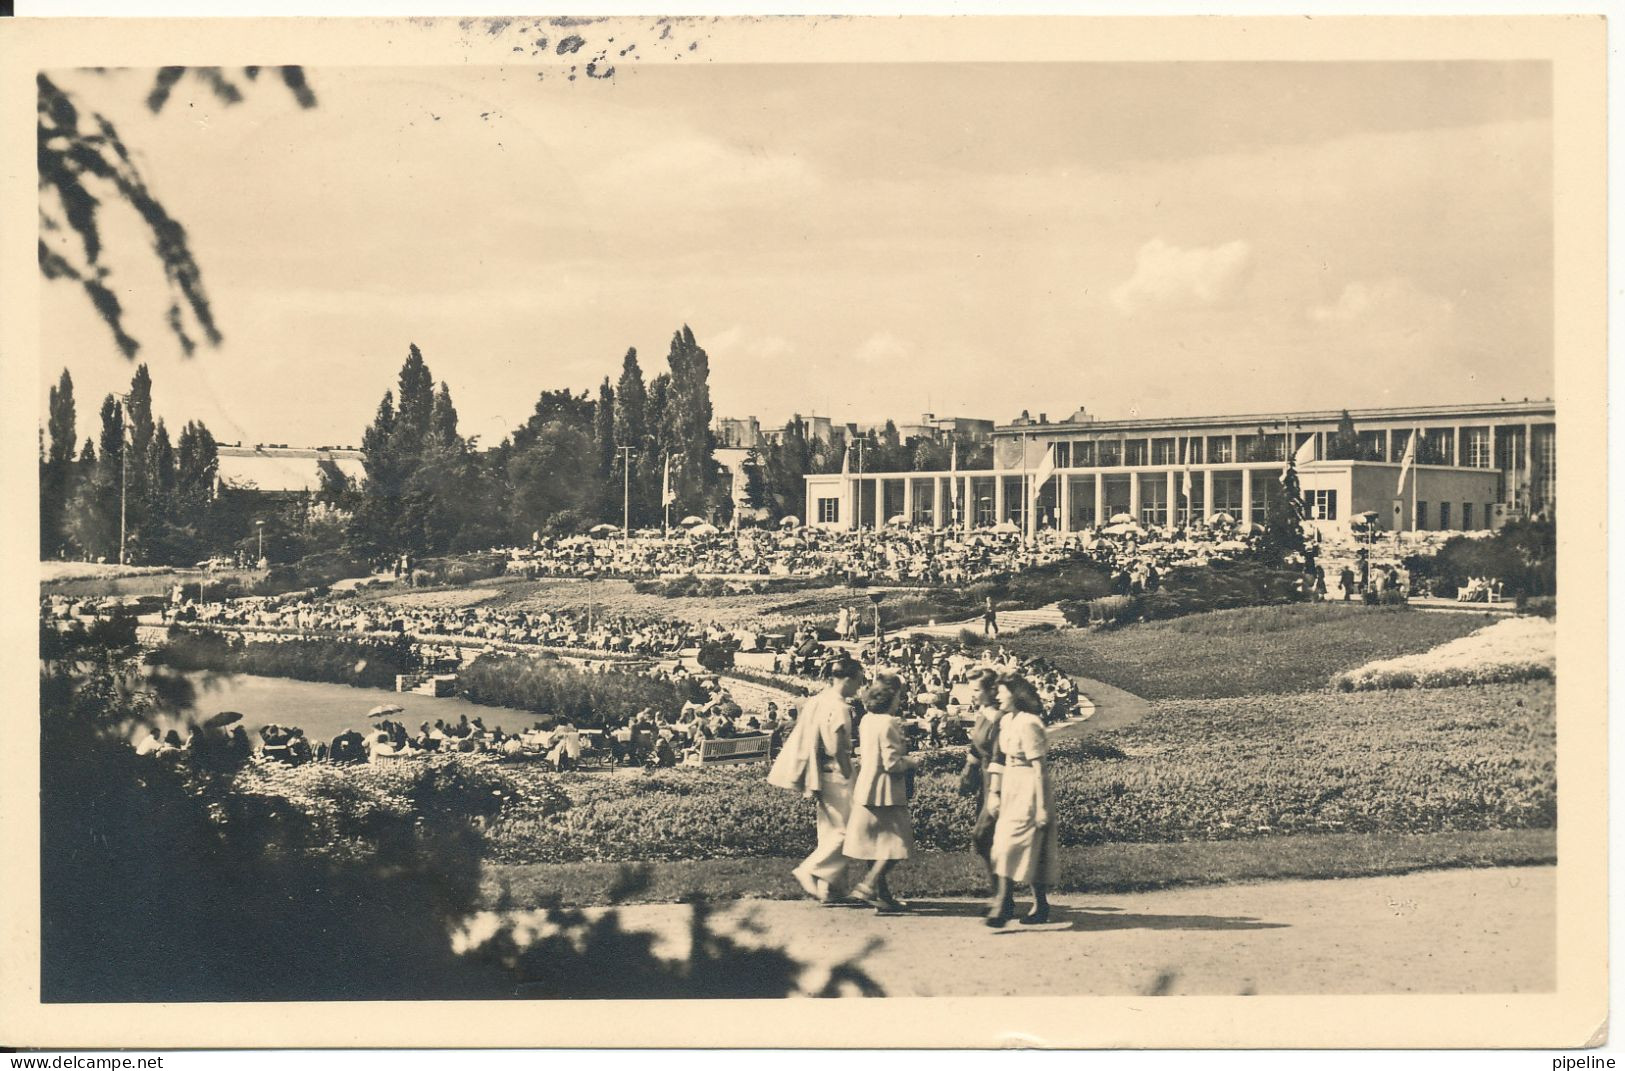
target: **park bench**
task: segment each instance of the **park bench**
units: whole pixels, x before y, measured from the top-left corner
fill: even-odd
[[[685,765],[727,764],[759,761],[766,762],[771,758],[771,734],[755,734],[747,736],[701,740],[698,745],[684,760]]]

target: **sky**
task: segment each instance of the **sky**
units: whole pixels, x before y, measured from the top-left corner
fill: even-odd
[[[634,346],[648,378],[663,370],[672,333],[687,323],[710,356],[714,413],[780,425],[795,411],[851,420],[914,419],[923,411],[1008,421],[1024,409],[1059,420],[1082,406],[1104,419],[1543,398],[1553,393],[1552,99],[1545,63],[1167,63],[627,65],[609,79],[566,80],[525,68],[309,68],[319,106],[302,111],[280,87],[261,84],[229,108],[188,79],[157,117],[141,107],[151,72],[54,72],[53,78],[117,123],[153,188],[189,232],[225,341],[187,360],[162,325],[166,290],[133,216],[113,202],[102,210],[113,278],[154,379],[155,408],[172,426],[202,418],[222,442],[355,445],[413,342],[455,397],[464,430],[492,445],[528,415],[541,389],[594,389]],[[43,291],[40,406],[63,365],[75,376],[82,440],[104,392],[125,386],[132,371],[76,289],[54,282]]]

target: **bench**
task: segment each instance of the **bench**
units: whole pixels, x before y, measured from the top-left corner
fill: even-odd
[[[771,737],[768,733],[729,738],[704,739],[699,742],[697,751],[690,753],[684,760],[685,765],[729,764],[770,760]]]

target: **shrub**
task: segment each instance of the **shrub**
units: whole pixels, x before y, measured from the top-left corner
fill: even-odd
[[[171,627],[164,646],[149,654],[149,662],[178,669],[250,674],[393,690],[396,675],[414,672],[420,668],[409,640],[403,636],[390,640],[326,637],[319,639],[244,642],[240,635],[230,638],[215,630]]]
[[[1083,605],[1087,611],[1083,618],[1090,624],[1102,627],[1112,627],[1130,623],[1138,619],[1140,612],[1140,603],[1136,597],[1128,595],[1109,595],[1089,600]]]
[[[1556,556],[1555,523],[1547,521],[1519,521],[1510,523],[1488,537],[1457,536],[1448,540],[1432,555],[1422,554],[1406,557],[1404,565],[1414,582],[1430,581],[1435,594],[1449,599],[1473,576],[1500,580],[1507,597],[1552,595],[1556,593]]]
[[[630,672],[587,672],[553,659],[485,653],[461,671],[458,685],[464,697],[479,704],[516,708],[550,716],[568,715],[577,725],[592,727],[622,722],[647,707],[665,711],[677,710],[687,697],[674,683]]]
[[[734,652],[731,646],[722,643],[712,642],[705,642],[699,647],[696,658],[701,666],[713,672],[731,668],[734,663]]]

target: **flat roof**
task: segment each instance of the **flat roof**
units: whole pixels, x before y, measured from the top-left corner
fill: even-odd
[[[994,435],[1039,432],[1087,432],[1242,426],[1250,427],[1289,424],[1336,424],[1342,417],[1344,409],[1329,410],[1154,418],[1102,419],[1079,423],[1067,422],[1002,424],[995,427]],[[1555,403],[1549,398],[1500,402],[1352,409],[1346,410],[1357,427],[1361,421],[1395,422],[1409,419],[1431,420],[1467,417],[1555,415]]]

